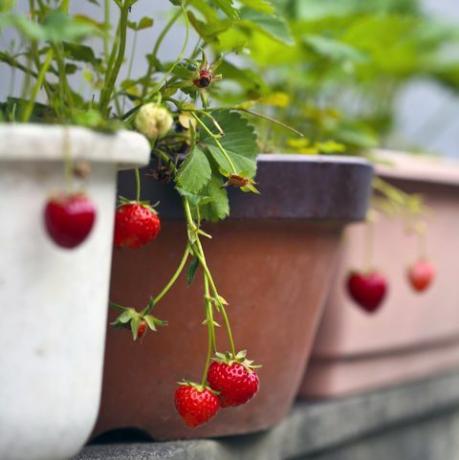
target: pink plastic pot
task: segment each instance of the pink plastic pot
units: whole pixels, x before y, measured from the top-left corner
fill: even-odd
[[[459,365],[459,164],[386,152],[380,153],[393,164],[378,168],[379,175],[405,191],[421,193],[430,211],[427,217],[427,252],[437,271],[437,276],[432,286],[424,293],[415,293],[407,282],[406,269],[417,257],[417,239],[406,232],[406,226],[400,218],[380,216],[374,228],[374,265],[386,275],[389,281],[389,292],[381,309],[373,315],[364,312],[353,303],[346,292],[346,277],[351,268],[362,268],[365,224],[355,224],[348,227],[339,270],[336,276],[335,288],[331,293],[317,337],[309,367],[300,390],[301,397],[333,397],[397,383],[433,374]]]

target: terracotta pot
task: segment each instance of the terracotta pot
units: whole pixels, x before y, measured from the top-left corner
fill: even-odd
[[[249,349],[250,358],[263,365],[260,371],[261,389],[255,399],[242,407],[223,410],[207,425],[194,430],[186,428],[175,411],[173,397],[177,382],[183,378],[199,380],[207,347],[207,336],[203,321],[202,283],[199,276],[189,288],[182,277],[168,296],[155,309],[155,315],[169,321],[169,326],[145,337],[142,343],[133,343],[127,331],[109,330],[107,339],[103,397],[96,433],[123,427],[136,427],[147,431],[156,440],[228,435],[262,430],[278,422],[288,411],[296,394],[310,350],[333,268],[343,226],[349,221],[362,219],[365,215],[372,171],[370,166],[362,160],[306,157],[283,155],[268,155],[260,157],[258,181],[262,196],[231,192],[232,218],[220,224],[205,227],[214,237],[204,245],[208,259],[220,291],[230,303],[229,310],[238,349]],[[177,266],[186,243],[184,222],[173,218],[181,215],[178,197],[168,188],[147,178],[143,179],[143,190],[153,202],[159,198],[163,227],[159,238],[144,249],[133,251],[114,251],[111,291],[112,300],[123,304],[141,306],[164,285]],[[133,183],[131,176],[122,176],[120,194],[132,195]],[[216,341],[224,352],[227,348],[226,341],[221,334]]]
[[[379,175],[405,191],[421,193],[431,211],[427,217],[427,252],[438,273],[433,285],[426,291],[420,294],[413,291],[407,282],[406,269],[417,258],[417,239],[408,234],[401,219],[381,216],[375,226],[374,258],[376,267],[388,276],[390,285],[388,297],[380,310],[374,315],[365,314],[350,300],[345,290],[345,279],[350,268],[362,266],[363,250],[364,224],[356,224],[348,227],[339,270],[325,312],[314,347],[313,355],[300,391],[302,397],[333,397],[392,384],[429,375],[459,365],[459,284],[457,278],[459,270],[459,164],[392,153],[379,153],[394,165],[378,168]]]

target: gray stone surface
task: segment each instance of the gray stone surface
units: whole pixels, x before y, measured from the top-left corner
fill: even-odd
[[[298,403],[289,416],[279,425],[266,433],[214,440],[180,441],[176,442],[96,445],[88,446],[75,460],[123,459],[222,460],[273,460],[296,459],[339,460],[415,460],[459,460],[459,371],[418,382],[357,396],[324,402]]]
[[[333,449],[328,449],[316,454],[297,457],[297,460],[402,460],[459,460],[459,412],[455,412],[442,414],[442,415],[403,426],[398,426],[339,446]]]

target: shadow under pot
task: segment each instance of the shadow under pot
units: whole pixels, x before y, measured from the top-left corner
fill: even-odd
[[[109,329],[107,338],[103,396],[95,435],[117,428],[134,427],[142,429],[158,440],[223,436],[254,432],[269,428],[281,420],[291,407],[303,375],[330,282],[343,228],[349,222],[363,219],[367,208],[372,172],[371,166],[363,160],[343,157],[305,157],[294,155],[259,155],[257,180],[261,195],[246,194],[234,189],[230,191],[231,217],[222,223],[204,225],[213,238],[204,242],[208,262],[220,292],[229,303],[228,309],[237,348],[248,350],[249,358],[263,366],[257,370],[261,383],[259,393],[245,405],[222,410],[207,424],[195,429],[186,427],[174,408],[175,383],[183,378],[199,381],[207,348],[207,332],[202,323],[204,316],[202,275],[199,271],[189,287],[183,274],[172,290],[154,309],[154,315],[169,322],[168,326],[146,336],[139,342],[133,342],[128,330]],[[171,186],[161,184],[142,174],[143,199],[160,202],[158,208],[162,222],[162,230],[156,241],[138,250],[114,250],[110,299],[124,305],[143,307],[152,294],[159,292],[178,265],[186,244],[186,229],[178,196]],[[119,192],[123,196],[134,196],[134,175],[121,174]],[[222,327],[217,330],[217,344],[220,351],[228,351],[228,344]]]

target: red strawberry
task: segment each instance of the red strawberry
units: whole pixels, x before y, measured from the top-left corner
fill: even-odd
[[[193,428],[205,423],[216,415],[220,407],[218,398],[210,388],[190,382],[182,382],[175,393],[175,405],[178,412],[184,421],[186,425]]]
[[[407,275],[410,283],[414,290],[418,292],[422,292],[428,288],[432,282],[435,276],[435,269],[433,265],[427,261],[423,260],[419,260],[409,267]]]
[[[351,272],[348,277],[347,284],[348,291],[353,300],[366,311],[370,313],[375,312],[383,301],[387,291],[387,282],[384,276],[376,272],[363,273],[355,272]]]
[[[120,205],[117,209],[115,219],[115,230],[114,243],[117,248],[140,248],[156,238],[160,230],[160,220],[155,210],[149,205],[138,202],[128,202]]]
[[[248,401],[257,393],[259,386],[259,378],[257,374],[253,369],[252,362],[245,359],[245,351],[239,353],[235,357],[230,354],[223,355],[218,352],[216,360],[209,367],[207,378],[209,384],[211,388],[219,393],[220,405],[223,407],[236,406],[244,404]]]
[[[143,337],[147,330],[147,324],[143,319],[139,324],[137,330],[137,338],[139,339]]]
[[[88,197],[81,193],[74,194],[65,194],[50,199],[46,204],[44,212],[44,216],[45,226],[49,236],[57,245],[68,249],[77,247],[88,237],[93,227],[96,216],[96,210],[94,204]]]

